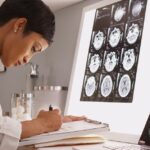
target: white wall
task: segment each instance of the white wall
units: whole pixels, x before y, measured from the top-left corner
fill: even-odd
[[[59,85],[68,86],[70,80],[70,76],[72,68],[73,58],[74,60],[74,55],[79,28],[81,19],[82,11],[83,7],[84,7],[97,2],[101,0],[87,0],[83,2],[82,2],[67,8],[63,9],[60,11],[56,12],[56,32],[53,45],[51,46],[49,51],[49,55],[47,55],[47,59],[49,63],[50,71],[50,83],[55,85]]]
[[[21,92],[22,90],[26,90],[26,75],[30,73],[30,69],[29,65],[25,65],[25,66],[14,67],[9,69],[4,73],[1,73],[0,76],[0,103],[2,106],[4,112],[9,111],[10,111],[10,106],[11,94],[15,92]],[[32,62],[38,64],[39,66],[39,70],[40,74],[42,74],[47,77],[49,72],[47,72],[47,71],[49,67],[47,62],[46,59],[47,51],[49,50],[46,50],[46,51],[39,55],[35,56],[36,57],[32,59]]]

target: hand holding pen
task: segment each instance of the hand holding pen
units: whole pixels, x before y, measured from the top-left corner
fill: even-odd
[[[58,109],[53,109],[53,107],[51,106],[49,106],[49,111],[43,111],[45,110],[40,111],[37,117],[41,122],[42,127],[44,128],[44,132],[49,132],[58,130],[61,126],[62,124],[62,118],[60,113]]]
[[[49,106],[49,111],[52,111],[53,109],[52,105]]]
[[[62,121],[63,123],[75,121],[86,120],[86,117],[84,116],[75,116],[69,115],[67,116],[62,116]],[[53,111],[53,108],[51,104],[49,107],[49,111]]]

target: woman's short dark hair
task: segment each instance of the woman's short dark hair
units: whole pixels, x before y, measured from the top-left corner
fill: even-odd
[[[5,0],[5,2],[1,5],[0,10],[0,26],[4,25],[6,23],[12,19],[16,18],[20,18],[23,17],[27,19],[27,23],[24,32],[24,34],[27,34],[33,31],[34,32],[41,34],[47,41],[50,44],[52,41],[54,35],[55,29],[55,19],[54,15],[48,6],[44,4],[41,0]]]

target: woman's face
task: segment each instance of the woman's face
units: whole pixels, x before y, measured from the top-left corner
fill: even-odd
[[[4,65],[4,66],[9,67],[21,65],[29,62],[29,61],[36,53],[41,52],[47,48],[48,47],[48,43],[47,42],[40,34],[33,32],[27,35],[24,35],[23,31],[21,31],[21,29],[16,30],[18,31],[12,31],[7,35],[6,35],[4,43],[3,41],[2,53],[1,58]]]

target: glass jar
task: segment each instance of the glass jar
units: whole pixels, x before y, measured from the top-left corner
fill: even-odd
[[[33,95],[32,93],[22,93],[20,94],[16,93],[12,95],[11,106],[11,114],[12,118],[16,119],[20,121],[31,120],[32,105],[32,101]]]

